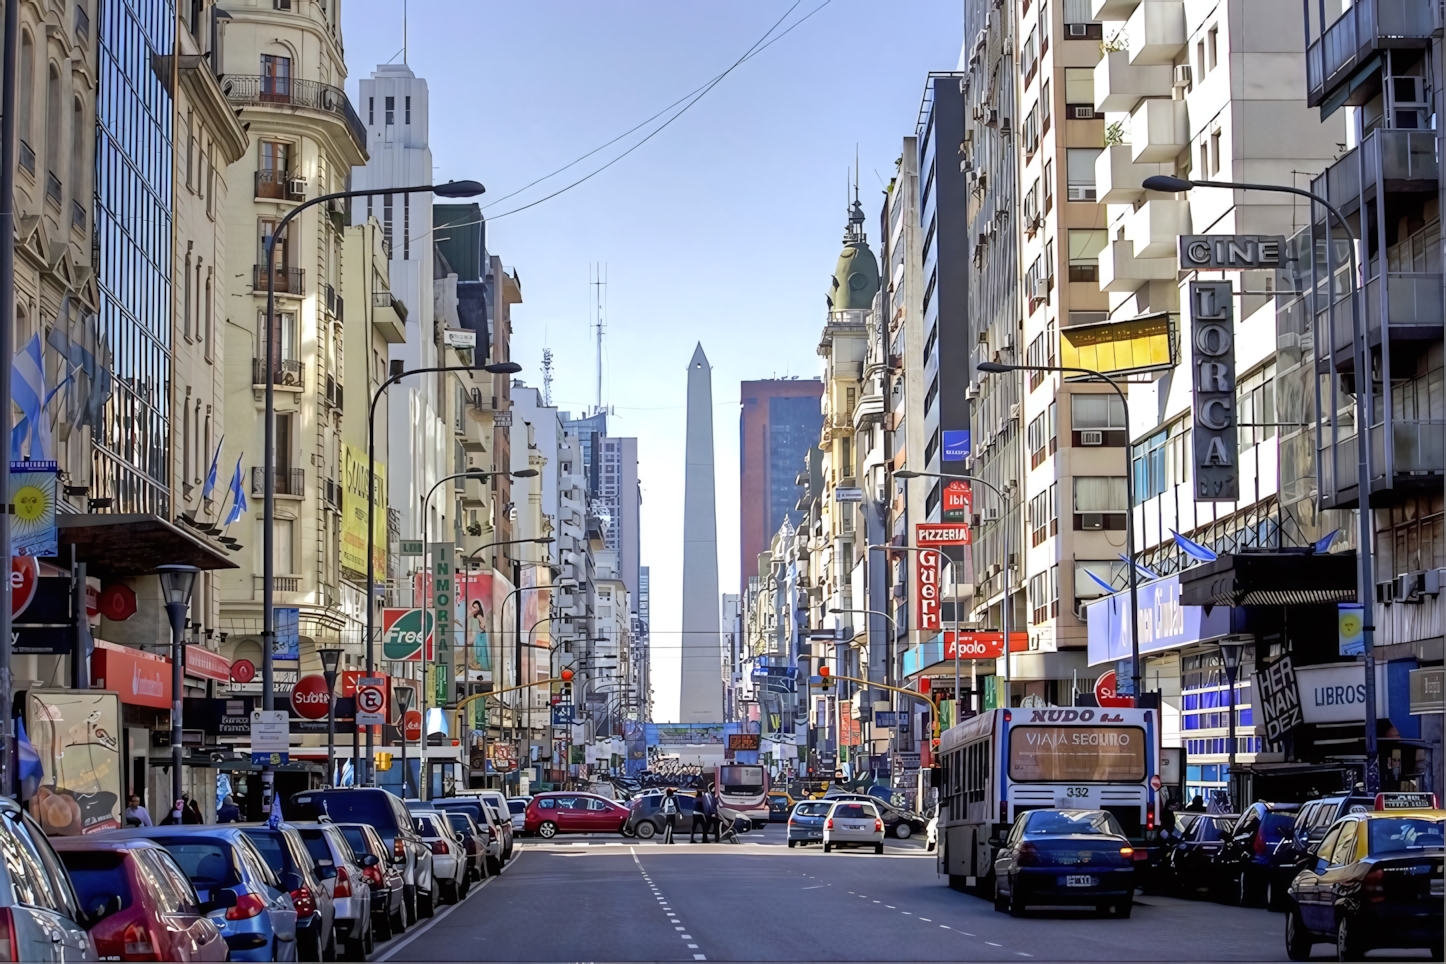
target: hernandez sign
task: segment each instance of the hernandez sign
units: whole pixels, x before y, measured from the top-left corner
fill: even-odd
[[[1256,675],[1256,687],[1258,694],[1258,705],[1264,724],[1264,736],[1269,743],[1279,743],[1286,734],[1304,722],[1297,679],[1290,656],[1283,656]]]

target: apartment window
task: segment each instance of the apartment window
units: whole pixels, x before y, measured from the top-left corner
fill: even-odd
[[[1031,624],[1038,625],[1058,616],[1058,568],[1057,564],[1047,571],[1031,577],[1028,586],[1028,593],[1031,609]]]
[[[1197,66],[1195,73],[1201,78],[1205,77],[1206,69],[1205,41],[1203,39],[1197,42],[1196,54]]]
[[[204,290],[204,329],[202,337],[205,353],[205,357],[208,362],[212,360],[212,342],[214,335],[214,299],[213,295],[214,281],[214,266],[208,266]]]
[[[263,54],[260,58],[261,88],[261,99],[280,102],[290,102],[290,75],[291,61],[289,57]]]
[[[278,576],[295,574],[295,568],[293,551],[294,543],[293,537],[294,520],[277,519],[273,521],[275,570]],[[263,542],[263,520],[256,518],[254,526],[253,544],[256,548],[255,572],[259,574],[264,570],[264,562],[262,558]]]
[[[384,99],[384,124],[392,127],[395,123],[395,96],[386,96]]]
[[[1031,547],[1040,545],[1050,537],[1058,534],[1057,503],[1057,483],[1052,483],[1048,489],[1033,497],[1029,504],[1029,519],[1031,542]]]
[[[1206,47],[1206,64],[1208,70],[1213,70],[1218,62],[1218,26],[1212,25],[1207,32]]]
[[[1099,477],[1077,476],[1072,479],[1073,491],[1073,529],[1078,530],[1124,530],[1127,506],[1125,477]]]
[[[58,182],[59,178],[56,169],[60,167],[63,157],[61,152],[62,142],[61,101],[62,95],[62,79],[58,70],[52,66],[49,71],[46,99],[46,134],[47,170],[51,178]],[[60,202],[57,190],[56,203]],[[50,195],[49,185],[46,194]]]
[[[1136,504],[1141,504],[1149,499],[1162,494],[1167,490],[1166,467],[1166,445],[1168,438],[1168,430],[1161,430],[1147,439],[1135,448],[1132,463]]]
[[[841,455],[840,478],[854,478],[851,439],[846,436],[841,439],[840,449]]]
[[[1074,560],[1074,596],[1077,601],[1089,600],[1101,597],[1107,594],[1105,588],[1096,582],[1092,575],[1107,585],[1121,589],[1127,584],[1128,576],[1125,563],[1120,560]]]
[[[1098,282],[1098,257],[1109,239],[1107,230],[1083,229],[1070,229],[1068,233],[1069,253],[1069,282]]]
[[[1039,105],[1041,113],[1040,123],[1041,135],[1048,131],[1052,114],[1052,105],[1051,101],[1052,93],[1050,81],[1046,80],[1042,83]]]
[[[188,189],[193,189],[193,172],[196,141],[194,131],[194,120],[193,111],[188,110],[186,121],[186,141],[187,145],[186,154],[186,185]]]
[[[389,193],[383,196],[383,215],[382,222],[385,246],[389,257],[392,244],[393,205],[394,195]]]
[[[1103,149],[1093,148],[1071,148],[1066,150],[1067,174],[1067,199],[1071,201],[1095,201],[1097,196],[1095,174],[1096,161]]]
[[[1026,429],[1027,446],[1031,456],[1031,468],[1036,468],[1057,451],[1056,423],[1056,403],[1051,402],[1047,410],[1031,420]]]
[[[1199,145],[1199,175],[1202,177],[1209,177],[1210,173],[1209,158],[1209,150],[1208,143],[1202,140]]]
[[[1274,380],[1276,364],[1270,363],[1237,381],[1238,442],[1242,448],[1264,442],[1276,436],[1277,431],[1274,425],[1276,420]],[[1400,412],[1400,406],[1393,406]]]
[[[1020,49],[1020,57],[1021,71],[1027,86],[1038,65],[1038,44],[1036,30],[1032,27]]]
[[[370,96],[368,98],[368,126],[374,126],[374,111],[375,103],[374,105],[375,98]]]
[[[412,99],[410,95],[404,97],[404,123],[409,126],[412,122],[411,113]]]
[[[1046,215],[1051,211],[1053,203],[1053,159],[1046,159],[1043,165],[1042,177],[1043,197],[1043,211]]]
[[[1026,233],[1031,236],[1036,232],[1041,225],[1041,212],[1039,202],[1040,185],[1038,178],[1025,194],[1023,205],[1023,211]]]
[[[1037,104],[1029,110],[1024,122],[1022,142],[1026,158],[1030,157],[1038,150],[1040,134],[1039,113],[1039,105]]]
[[[1040,41],[1040,52],[1042,56],[1047,50],[1049,45],[1051,28],[1050,12],[1047,0],[1041,0],[1038,13],[1038,25]]]
[[[1221,144],[1222,134],[1220,130],[1216,130],[1211,133],[1210,138],[1211,169],[1213,174],[1218,174],[1221,169]]]
[[[183,281],[182,334],[187,340],[191,340],[192,322],[192,258],[188,253],[185,259]]]
[[[1069,119],[1092,119],[1094,112],[1094,72],[1092,68],[1069,67],[1064,70],[1065,84],[1065,100],[1068,107],[1088,107],[1087,116],[1076,118],[1072,110]]]
[[[190,399],[191,389],[187,386],[186,393],[186,403],[182,405],[182,454],[181,477],[183,482],[191,478],[192,454],[192,428]]]
[[[1188,422],[1182,419],[1170,425],[1165,447],[1165,462],[1166,484],[1171,486],[1190,484],[1190,468],[1193,458],[1191,443],[1191,432]]]
[[[1046,329],[1035,337],[1026,348],[1026,365],[1045,367],[1053,366],[1055,362],[1055,321],[1047,322]],[[1029,371],[1029,388],[1032,392],[1043,383],[1047,372],[1043,371]]]
[[[1071,427],[1072,431],[1127,431],[1124,403],[1116,394],[1084,394],[1076,393],[1070,395]]]

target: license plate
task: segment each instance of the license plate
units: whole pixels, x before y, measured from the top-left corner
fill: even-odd
[[[1067,875],[1065,878],[1065,883],[1067,887],[1092,887],[1097,885],[1098,881],[1096,877],[1089,875]]]
[[[865,829],[862,825],[847,825],[846,828],[851,831],[861,831]]]

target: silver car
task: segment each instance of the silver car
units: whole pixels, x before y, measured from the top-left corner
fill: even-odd
[[[106,908],[81,908],[66,870],[38,825],[9,798],[0,798],[0,919],[8,923],[9,947],[0,947],[0,954],[8,953],[11,960],[47,962],[99,960],[96,948],[83,922],[98,909],[102,917]]]
[[[459,836],[452,828],[446,814],[442,811],[413,809],[412,814],[417,832],[431,850],[433,861],[433,874],[439,884],[441,901],[446,904],[454,904],[466,895],[470,885],[465,847]]]
[[[506,802],[510,813],[510,822],[515,835],[519,835],[524,831],[526,809],[532,797],[528,796],[509,797]]]
[[[883,854],[884,828],[882,819],[874,804],[862,801],[844,800],[832,804],[825,818],[823,832],[823,848],[826,853],[837,847],[872,847],[876,854]]]
[[[291,823],[300,835],[314,862],[322,887],[328,889],[334,905],[335,943],[349,961],[365,960],[373,946],[371,888],[363,873],[363,859],[357,856],[342,831],[333,823]],[[369,866],[377,864],[379,859],[368,854]]]

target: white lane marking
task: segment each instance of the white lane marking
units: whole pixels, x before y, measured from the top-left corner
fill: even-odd
[[[685,930],[685,928],[681,926],[675,927],[676,932],[677,931],[681,931]]]
[[[702,954],[694,954],[693,956],[695,960],[706,960],[706,956]]]
[[[802,890],[822,889],[821,888],[826,885],[813,885],[806,887],[802,888]]]
[[[991,942],[990,942],[986,941],[985,943],[990,946],[999,947],[1003,946],[997,943]]]
[[[389,947],[385,953],[375,959],[378,964],[391,960],[394,955],[427,932],[439,922],[470,899],[516,864],[523,851],[518,851],[513,859],[509,860],[497,874],[491,875],[472,888],[468,897],[444,908],[438,912],[422,926],[417,928],[411,933],[398,941],[394,939],[393,946]]]
[[[921,921],[928,922],[932,922],[932,920],[927,918],[920,917],[916,918]]]
[[[691,949],[697,949],[698,945],[696,944],[688,944],[687,946]]]

